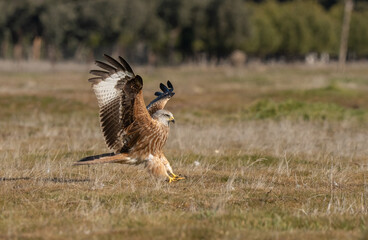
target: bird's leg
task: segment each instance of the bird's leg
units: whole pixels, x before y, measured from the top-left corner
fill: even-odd
[[[163,155],[163,160],[166,170],[169,180],[168,179],[169,183],[185,179],[185,177],[178,175],[174,174],[172,169],[169,163],[165,157]]]

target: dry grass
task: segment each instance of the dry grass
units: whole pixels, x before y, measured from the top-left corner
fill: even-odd
[[[87,80],[88,74],[73,67],[66,72],[67,67],[50,69],[44,67],[39,71],[26,65],[20,73],[8,62],[9,68],[3,70],[0,79],[0,205],[0,238],[21,239],[64,239],[68,238],[89,239],[147,239],[153,236],[157,239],[337,239],[354,239],[367,237],[368,189],[367,181],[368,127],[366,123],[368,111],[368,71],[366,65],[351,65],[343,75],[332,66],[314,68],[304,66],[276,65],[272,66],[254,65],[243,69],[186,67],[153,69],[148,67],[135,69],[145,80],[145,93],[148,101],[161,80],[171,79],[176,88],[176,96],[167,106],[176,115],[177,123],[173,128],[166,151],[175,171],[188,176],[187,180],[171,184],[153,181],[142,167],[111,165],[87,167],[71,167],[73,162],[87,155],[107,152],[99,127],[96,102]]]

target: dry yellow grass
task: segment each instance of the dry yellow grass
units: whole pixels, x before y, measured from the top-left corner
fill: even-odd
[[[21,65],[22,72],[8,62],[0,77],[0,239],[64,239],[68,238],[89,239],[145,239],[154,237],[159,239],[354,239],[367,237],[368,189],[367,185],[368,127],[366,122],[368,111],[368,68],[363,64],[349,66],[344,74],[339,73],[333,65],[315,68],[297,65],[249,66],[243,69],[223,67],[217,68],[184,67],[172,68],[135,68],[145,81],[144,93],[147,101],[152,98],[159,82],[169,79],[174,83],[176,94],[168,106],[177,119],[166,148],[167,156],[176,172],[186,175],[189,179],[172,184],[153,181],[142,167],[111,165],[84,167],[71,167],[73,162],[87,155],[108,152],[99,129],[97,104],[87,81],[89,66],[82,66],[83,72],[74,67],[60,66],[50,69],[47,65],[36,70],[37,66]]]

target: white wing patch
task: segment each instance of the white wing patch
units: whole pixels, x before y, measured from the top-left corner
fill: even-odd
[[[127,82],[136,76],[134,74],[128,63],[119,56],[119,62],[107,55],[104,55],[109,64],[100,61],[96,61],[96,65],[103,69],[101,70],[91,70],[90,73],[98,77],[88,79],[92,83],[92,87],[97,99],[100,110],[100,121],[102,130],[104,134],[105,140],[109,148],[114,149],[116,153],[122,148],[124,143],[122,141],[121,134],[123,126],[122,124],[121,115],[124,110],[122,100],[124,93],[123,89]]]
[[[98,103],[99,107],[102,107],[110,103],[114,100],[120,96],[120,90],[119,92],[116,88],[115,90],[115,85],[116,84],[103,81],[102,81],[98,84],[93,86],[93,89],[97,98]]]
[[[93,89],[97,98],[98,103],[99,107],[102,107],[110,103],[121,95],[121,90],[115,87],[118,85],[118,81],[123,81],[122,84],[123,84],[127,81],[122,79],[129,75],[124,72],[120,71],[118,72],[113,74],[107,78],[92,86]]]

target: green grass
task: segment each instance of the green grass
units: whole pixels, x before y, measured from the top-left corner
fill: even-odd
[[[291,99],[280,102],[276,102],[269,99],[265,99],[257,102],[245,110],[245,117],[252,119],[272,119],[279,120],[285,118],[302,119],[307,121],[310,120],[336,120],[353,119],[357,119],[362,121],[366,119],[368,111],[364,110],[351,109],[331,103],[316,102],[312,103],[305,102]]]

